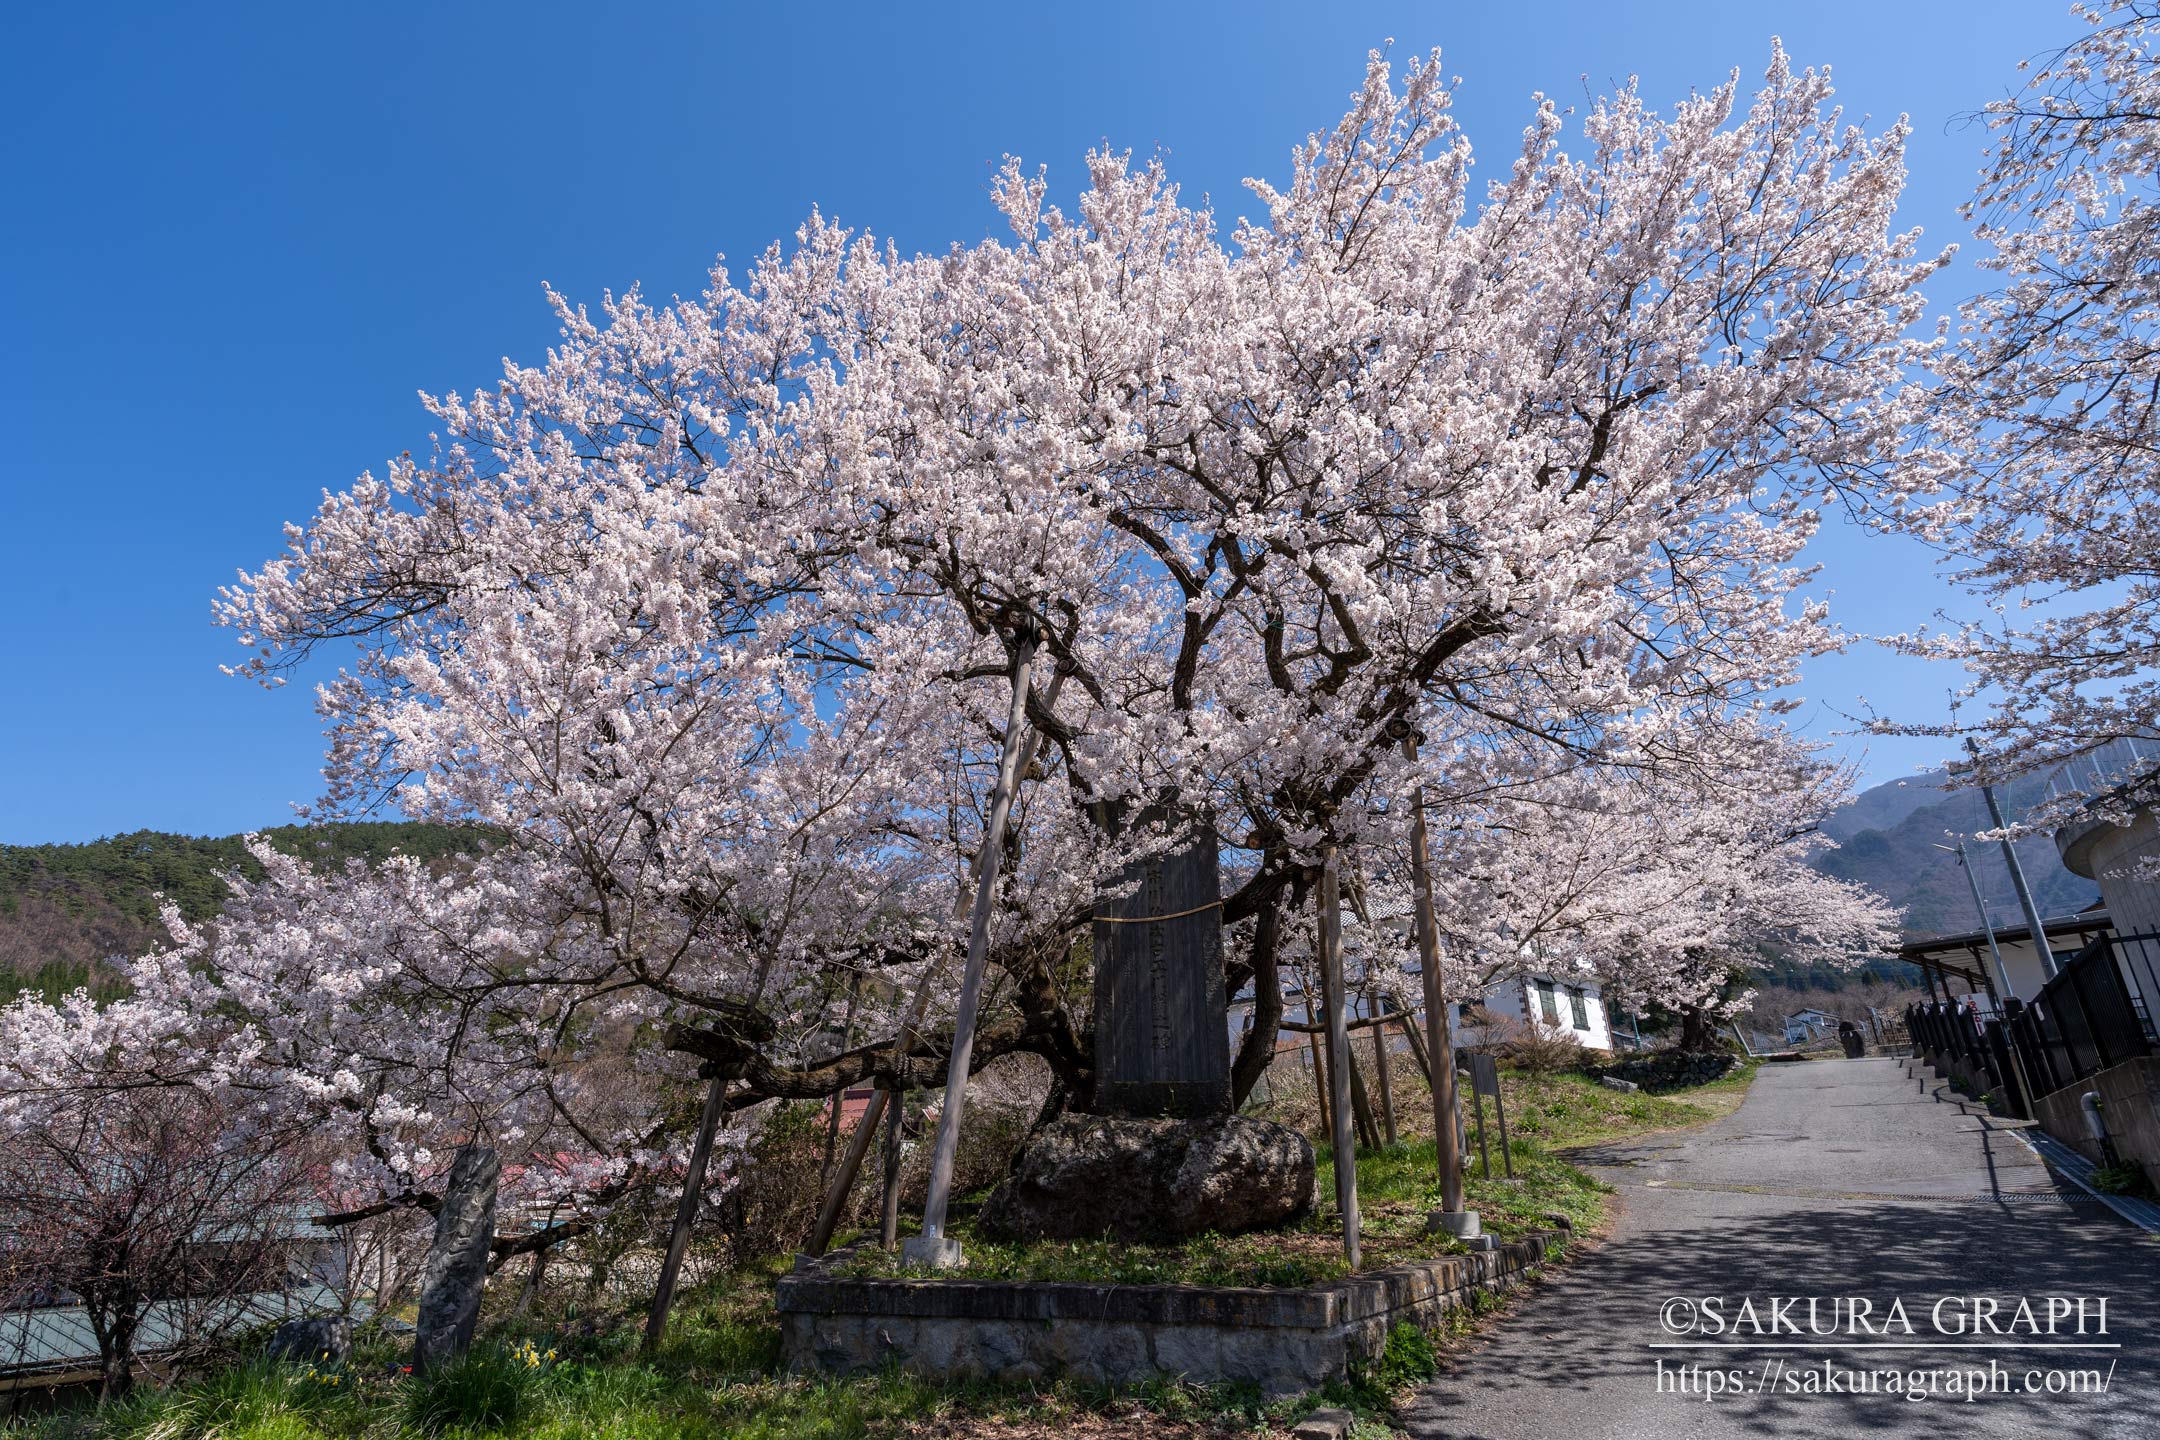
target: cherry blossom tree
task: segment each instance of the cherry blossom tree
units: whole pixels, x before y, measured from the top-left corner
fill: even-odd
[[[118,1398],[131,1388],[152,1310],[158,1317],[152,1345],[169,1361],[201,1353],[264,1317],[252,1301],[287,1287],[293,1260],[289,1247],[308,1193],[305,1138],[187,1087],[158,1086],[46,1097],[35,1123],[0,1130],[0,1193],[8,1197],[0,1228],[0,1311],[67,1305],[80,1307],[97,1345],[100,1401]]]
[[[1717,774],[1655,778],[1577,771],[1514,789],[1457,812],[1434,839],[1433,890],[1449,996],[1472,1000],[1534,974],[1579,976],[1629,1008],[1653,1006],[1708,1019],[1735,1002],[1727,979],[1761,964],[1769,951],[1804,962],[1850,965],[1888,949],[1896,937],[1896,912],[1865,888],[1822,874],[1808,862],[1830,844],[1816,826],[1852,792],[1850,771],[1821,763],[1814,747],[1767,726]],[[1407,1010],[1417,989],[1400,975],[1410,962],[1408,858],[1399,840],[1362,850],[1353,868],[1360,922],[1353,933],[1356,962]]]
[[[1992,252],[1981,262],[1998,283],[1961,310],[1955,346],[1940,358],[1940,396],[1926,440],[1937,462],[1920,465],[1896,512],[1905,524],[1947,550],[1954,575],[1991,605],[1984,620],[1900,638],[1909,651],[1963,663],[1973,673],[1952,726],[1981,742],[1973,778],[1994,781],[2049,767],[2117,739],[2160,735],[2160,595],[2153,538],[2160,523],[2160,189],[2160,9],[2147,0],[2115,0],[2078,9],[2088,32],[2029,71],[2023,89],[1982,111],[1994,143],[1969,213]],[[2089,782],[2065,787],[2039,824],[2118,787],[2149,792],[2160,746],[2123,747]]]
[[[480,1133],[577,1152],[589,1194],[681,1162],[686,1138],[663,1103],[609,1103],[580,1070],[624,1064],[678,1095],[705,1080],[711,1117],[863,1083],[934,1084],[950,1055],[970,893],[986,890],[985,981],[969,1064],[1028,1051],[1051,1068],[1053,1108],[1094,1103],[1085,926],[1135,857],[1209,823],[1227,846],[1228,985],[1280,999],[1274,959],[1325,849],[1383,848],[1415,783],[1437,832],[1491,838],[1514,796],[1558,814],[1568,785],[1661,834],[1623,795],[1679,807],[1704,803],[1698,782],[1753,752],[1804,658],[1840,643],[1821,610],[1796,598],[1822,494],[1875,481],[1919,419],[1905,372],[1929,347],[1906,336],[1934,266],[1894,224],[1905,128],[1866,135],[1778,51],[1752,98],[1736,79],[1658,115],[1631,87],[1571,118],[1542,98],[1506,169],[1476,190],[1436,57],[1372,62],[1350,108],[1224,238],[1213,211],[1184,205],[1162,164],[1097,153],[1073,215],[1015,161],[995,189],[1011,238],[914,258],[821,218],[695,299],[608,298],[599,318],[557,297],[561,344],[486,390],[428,398],[436,442],[337,494],[219,602],[266,684],[318,654],[345,664],[318,697],[331,738],[326,812],[379,808],[472,826],[474,852],[455,865],[321,873],[287,861],[238,891],[228,920],[139,962],[132,1001],[9,1010],[16,1090],[64,1084],[78,1057],[118,1050],[148,1078],[269,1093],[333,1119],[355,1181],[416,1204],[444,1144]],[[1532,873],[1558,850],[1500,846],[1512,891],[1449,902],[1467,938],[1568,927],[1536,918]],[[1607,916],[1630,884],[1685,889],[1648,860],[1608,864]],[[1271,1020],[1236,1057],[1240,1094],[1274,1050]]]

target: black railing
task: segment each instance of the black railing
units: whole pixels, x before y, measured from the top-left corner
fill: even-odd
[[[2045,1095],[2078,1083],[2102,1070],[2154,1052],[2156,1039],[2150,1014],[2153,999],[2160,996],[2160,935],[2104,936],[2077,952],[2010,1022],[2009,1035],[2038,1095]]]
[[[1982,1013],[1970,1005],[1931,1001],[1908,1007],[1903,1018],[1915,1053],[1997,1098],[2013,1113],[2026,1114],[2029,1108],[2010,1053],[2011,1042],[2006,1025],[1998,1016]]]

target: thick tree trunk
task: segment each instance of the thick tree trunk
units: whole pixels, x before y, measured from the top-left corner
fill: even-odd
[[[1281,908],[1279,900],[1269,900],[1256,916],[1251,953],[1255,998],[1252,1029],[1245,1036],[1231,1069],[1233,1110],[1242,1107],[1275,1058],[1283,1012],[1278,952]]]
[[[107,1308],[91,1307],[92,1326],[99,1349],[99,1406],[124,1399],[133,1389],[133,1342],[139,1319],[139,1304],[130,1296]]]

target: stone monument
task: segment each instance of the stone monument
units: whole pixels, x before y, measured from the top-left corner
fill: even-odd
[[[1211,827],[1200,825],[1168,838],[1168,845],[1128,863],[1094,901],[1095,1110],[1105,1115],[1188,1118],[1229,1114],[1232,1100],[1221,938],[1218,840]],[[1161,810],[1150,810],[1142,828],[1158,833],[1166,822]]]
[[[985,1206],[979,1223],[989,1234],[1028,1239],[1111,1238],[1170,1241],[1209,1231],[1227,1234],[1279,1226],[1308,1212],[1313,1200],[1314,1158],[1309,1141],[1287,1127],[1234,1114],[1223,964],[1217,838],[1211,827],[1188,820],[1180,830],[1167,810],[1153,806],[1136,818],[1144,837],[1131,860],[1097,893],[1092,936],[1095,965],[1094,1113],[1065,1115],[1038,1130]]]
[[[468,1143],[456,1153],[437,1212],[434,1237],[423,1269],[413,1352],[413,1369],[422,1373],[465,1352],[471,1346],[486,1280],[486,1266],[494,1234],[500,1159],[491,1147]]]

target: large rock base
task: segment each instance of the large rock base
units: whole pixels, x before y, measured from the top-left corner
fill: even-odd
[[[1068,1116],[1049,1123],[1030,1140],[1008,1178],[990,1195],[977,1223],[991,1237],[1026,1240],[1101,1238],[1147,1242],[1173,1242],[1208,1232],[1228,1235],[1282,1226],[1309,1213],[1314,1200],[1315,1158],[1308,1140],[1285,1126],[1241,1116],[1218,1116],[1195,1120]]]

